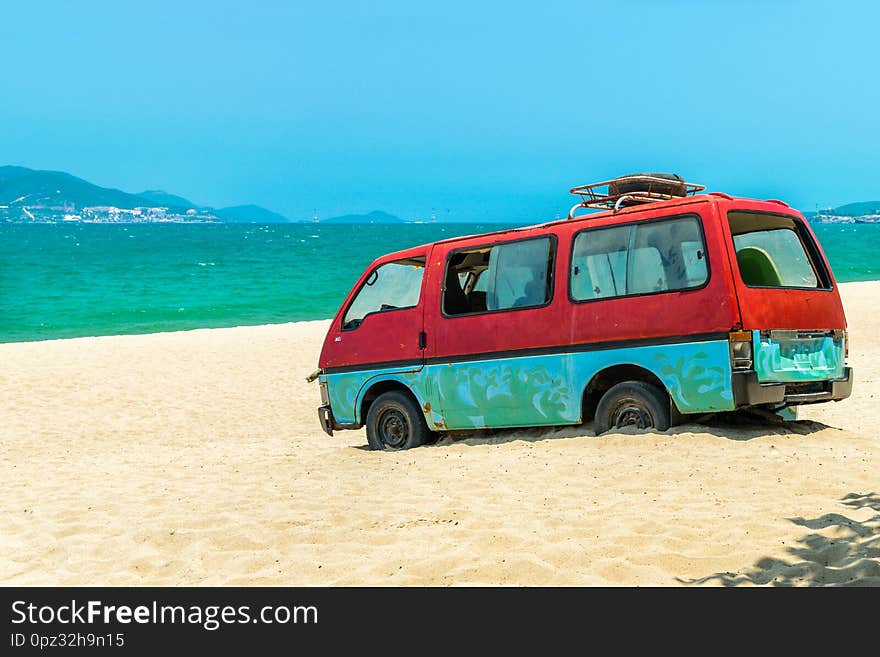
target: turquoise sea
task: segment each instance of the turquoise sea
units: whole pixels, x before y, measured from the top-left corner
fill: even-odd
[[[373,259],[388,252],[452,236],[478,233],[505,228],[498,224],[429,224],[353,226],[302,224],[278,225],[145,224],[141,225],[62,224],[0,224],[0,342],[7,342],[274,323],[331,317],[359,274]],[[839,282],[880,279],[880,225],[850,224],[819,224],[814,226]]]

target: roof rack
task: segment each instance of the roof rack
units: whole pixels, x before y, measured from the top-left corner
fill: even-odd
[[[689,183],[679,176],[670,174],[634,174],[620,177],[612,180],[574,187],[569,192],[581,196],[582,201],[571,208],[567,218],[572,219],[576,211],[581,208],[611,209],[615,212],[626,206],[685,197],[707,189],[704,185]]]

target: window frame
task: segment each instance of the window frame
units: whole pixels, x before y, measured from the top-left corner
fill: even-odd
[[[696,212],[684,213],[604,225],[600,226],[589,226],[576,231],[572,235],[569,255],[568,270],[568,287],[567,292],[569,301],[574,304],[581,304],[649,296],[699,290],[708,286],[711,281],[713,275],[702,216]],[[655,291],[603,297],[588,299],[578,299],[573,297],[572,293],[574,254],[578,236],[584,233],[606,229],[629,227],[671,221],[680,219],[695,219],[698,227],[703,246],[703,252],[706,264],[706,279],[701,284],[687,287]]]
[[[370,268],[355,292],[351,297],[340,317],[339,331],[347,332],[358,330],[369,316],[377,314],[381,314],[416,308],[421,304],[422,295],[425,283],[425,276],[427,269],[428,253],[423,255],[407,257],[380,263]],[[345,328],[346,323],[345,319],[348,312],[372,275],[382,267],[391,264],[399,263],[420,258],[424,258],[423,272],[417,299],[414,305],[372,311],[364,315],[357,326],[350,328]]]
[[[730,245],[733,250],[733,258],[737,275],[740,283],[750,289],[777,290],[795,290],[805,292],[831,292],[836,288],[830,268],[826,266],[824,260],[820,255],[818,240],[807,231],[806,220],[787,213],[745,209],[729,209],[726,213],[727,231],[730,236]],[[802,246],[817,279],[817,287],[789,286],[764,286],[750,285],[743,280],[736,254],[736,248],[733,240],[734,234],[730,226],[730,217],[732,213],[762,215],[778,217],[792,220],[795,229],[783,228],[794,231]],[[761,231],[762,229],[736,234],[743,235]],[[821,264],[821,268],[817,266],[817,262]]]
[[[549,306],[555,297],[556,280],[555,269],[557,265],[558,249],[558,236],[554,232],[508,240],[499,240],[492,242],[464,246],[452,249],[446,254],[440,288],[440,315],[446,319],[455,319],[460,318],[537,309]],[[456,314],[447,314],[445,310],[445,282],[452,257],[456,254],[462,252],[479,250],[527,241],[533,241],[541,239],[549,239],[549,248],[548,279],[550,294],[544,303],[537,305],[515,307]]]

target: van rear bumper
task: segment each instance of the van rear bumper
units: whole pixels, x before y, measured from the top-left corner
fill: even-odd
[[[732,377],[733,396],[736,407],[770,404],[804,404],[828,401],[838,401],[850,397],[852,389],[852,369],[846,366],[843,379],[796,383],[779,383],[763,384],[759,382],[755,371],[734,373]]]

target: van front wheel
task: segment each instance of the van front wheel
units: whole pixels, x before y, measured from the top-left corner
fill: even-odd
[[[669,401],[666,393],[653,385],[638,381],[627,381],[612,386],[601,398],[596,409],[595,418],[595,431],[597,435],[614,428],[630,427],[666,431],[670,425]]]
[[[428,439],[428,429],[421,411],[411,397],[401,391],[389,391],[379,396],[370,406],[366,420],[366,433],[370,449],[393,451],[407,449],[421,445]]]

